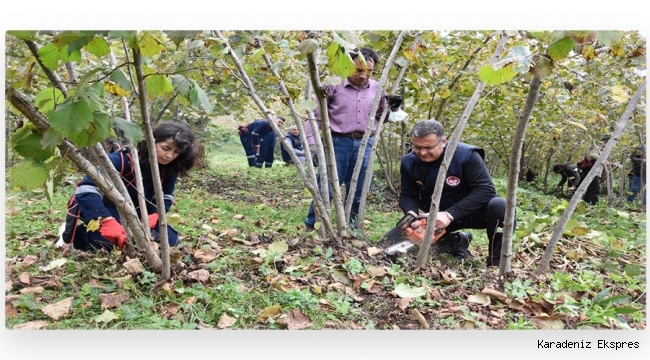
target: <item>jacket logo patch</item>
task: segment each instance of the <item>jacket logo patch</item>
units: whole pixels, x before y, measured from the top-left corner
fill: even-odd
[[[446,184],[450,186],[454,187],[459,185],[461,181],[458,177],[454,176],[450,176],[446,178]]]

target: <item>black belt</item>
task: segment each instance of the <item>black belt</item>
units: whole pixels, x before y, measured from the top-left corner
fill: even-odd
[[[363,137],[364,133],[359,132],[345,133],[340,133],[332,131],[331,130],[331,135],[334,137],[347,137],[357,139],[359,139]],[[375,136],[375,132],[373,130],[370,134],[370,138]]]

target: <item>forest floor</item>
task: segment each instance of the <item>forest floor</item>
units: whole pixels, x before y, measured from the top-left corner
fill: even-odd
[[[609,329],[644,329],[646,325],[646,214],[634,208],[610,208],[603,200],[590,208],[579,204],[556,249],[548,273],[537,278],[533,273],[567,201],[545,193],[530,184],[523,184],[518,193],[517,226],[513,242],[512,272],[504,279],[498,279],[498,268],[485,266],[487,243],[485,230],[474,230],[469,259],[462,261],[432,253],[427,266],[414,273],[415,252],[405,258],[391,259],[382,252],[386,242],[382,237],[401,218],[395,196],[377,170],[368,199],[364,230],[351,230],[342,248],[312,232],[305,232],[303,223],[311,198],[294,169],[277,161],[271,169],[248,168],[239,145],[230,143],[219,148],[208,160],[208,166],[179,181],[168,220],[181,234],[181,244],[171,250],[172,278],[162,282],[159,274],[150,271],[143,257],[136,252],[89,253],[55,245],[66,202],[81,174],[72,175],[49,203],[42,192],[16,192],[6,183],[5,268],[5,326],[9,329]],[[505,195],[505,179],[494,179],[499,193]],[[143,268],[132,266],[139,261]]]

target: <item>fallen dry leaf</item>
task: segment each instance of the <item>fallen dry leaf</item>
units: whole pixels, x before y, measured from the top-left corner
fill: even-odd
[[[98,283],[95,279],[91,279],[87,284],[88,284],[88,286],[97,288],[102,289],[103,289],[106,287],[102,284]]]
[[[314,324],[313,323],[310,318],[298,309],[292,309],[289,313],[281,315],[276,321],[277,324],[287,327],[287,329],[292,330],[298,330],[306,328]]]
[[[216,250],[212,249],[199,249],[194,252],[194,257],[200,262],[204,263],[208,263],[215,259],[217,256]]]
[[[244,215],[240,214],[236,214],[238,215],[233,216],[233,220],[243,220],[245,218]]]
[[[58,280],[56,276],[48,276],[44,277],[40,276],[36,276],[31,278],[31,284],[34,285],[42,286],[46,288],[52,288],[57,289],[57,290],[62,288],[63,284],[59,281]]]
[[[467,298],[468,302],[473,303],[479,304],[485,306],[490,305],[490,297],[483,293],[478,293],[471,295]]]
[[[397,307],[401,309],[404,312],[409,305],[410,303],[410,298],[401,298],[397,300]]]
[[[144,272],[145,270],[144,266],[142,264],[139,259],[135,258],[127,261],[123,264],[123,266],[127,271],[128,273],[132,275],[136,275]]]
[[[6,293],[11,291],[13,286],[13,282],[11,281],[6,281],[5,284],[5,291]]]
[[[199,281],[199,282],[203,282],[208,280],[210,275],[209,271],[204,269],[201,269],[190,272],[187,274],[189,278]]]
[[[16,317],[19,314],[17,309],[9,302],[10,303],[5,303],[5,314],[6,318]]]
[[[45,321],[40,320],[38,321],[34,321],[22,324],[16,325],[12,328],[15,330],[38,330],[47,325],[48,323]]]
[[[41,311],[54,320],[57,320],[62,317],[68,314],[73,301],[74,297],[71,296],[56,303],[48,305],[42,308]]]
[[[19,277],[19,281],[24,284],[30,284],[30,274],[27,272],[23,272]]]
[[[190,305],[194,303],[195,302],[197,298],[194,296],[192,296],[188,298],[183,301],[183,303],[190,304]]]
[[[258,321],[266,323],[270,317],[271,318],[272,318],[277,316],[281,314],[282,312],[281,306],[278,304],[266,308],[260,312],[257,316]]]
[[[498,291],[493,289],[487,288],[482,289],[482,293],[495,298],[502,302],[505,302],[508,297],[507,294]]]
[[[560,330],[564,329],[564,323],[559,317],[555,316],[545,316],[536,316],[532,319],[532,323],[537,329],[546,330]]]
[[[104,294],[100,294],[101,309],[117,308],[125,301],[129,298],[129,294],[125,292],[126,293],[114,294],[116,293]]]
[[[33,264],[38,260],[38,257],[34,255],[27,255],[19,265],[23,269],[28,267]]]
[[[175,303],[173,303],[163,307],[161,310],[161,316],[164,318],[168,319],[177,314],[179,309],[179,305]]]
[[[237,320],[236,318],[230,316],[224,312],[221,316],[218,323],[217,327],[221,329],[227,328],[235,324]]]
[[[41,294],[44,290],[44,288],[40,286],[34,286],[32,287],[24,288],[19,291],[22,294],[31,294],[29,293],[37,294]]]
[[[385,268],[381,267],[369,266],[367,269],[368,274],[374,277],[382,277],[386,275],[387,274],[387,270]]]
[[[378,254],[383,253],[384,250],[376,247],[368,247],[367,250],[369,256],[373,256]]]

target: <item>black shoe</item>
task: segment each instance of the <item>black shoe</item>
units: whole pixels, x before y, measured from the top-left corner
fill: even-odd
[[[434,251],[440,253],[445,253],[449,254],[455,258],[459,260],[466,259],[468,255],[468,248],[471,241],[473,237],[470,232],[457,232],[455,233],[447,234],[437,241],[434,245]]]
[[[460,232],[456,234],[458,234],[459,238],[456,248],[451,255],[458,260],[462,260],[468,258],[468,248],[470,243],[473,238],[472,233],[468,232]]]

